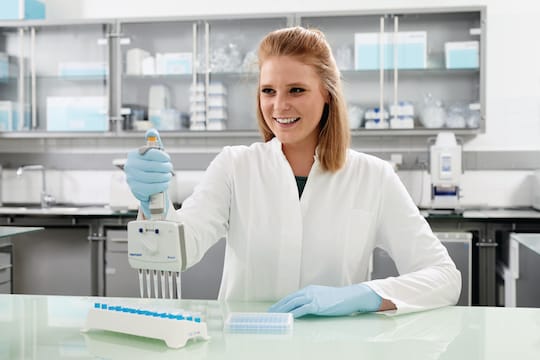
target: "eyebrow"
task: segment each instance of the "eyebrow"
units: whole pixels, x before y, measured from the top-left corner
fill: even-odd
[[[296,83],[291,83],[284,85],[287,87],[307,87],[309,86],[305,83],[295,82]],[[274,87],[270,84],[261,84],[260,87],[263,88],[270,87]]]

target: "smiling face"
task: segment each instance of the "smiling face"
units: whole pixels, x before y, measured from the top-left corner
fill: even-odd
[[[259,105],[265,122],[284,147],[308,146],[314,149],[317,145],[319,132],[319,124],[327,96],[319,77],[312,66],[306,64],[290,56],[273,56],[264,60],[260,68],[259,95],[260,100]]]

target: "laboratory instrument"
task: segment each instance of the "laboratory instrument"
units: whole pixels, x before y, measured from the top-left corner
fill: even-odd
[[[246,333],[258,333],[285,334],[291,332],[292,330],[294,319],[292,313],[259,313],[255,312],[251,313],[233,313],[235,312],[229,314],[224,324],[224,330],[229,332]]]
[[[400,101],[396,104],[390,106],[390,128],[399,129],[410,129],[414,128],[414,106],[411,102],[407,101]]]
[[[387,129],[389,126],[388,120],[390,115],[386,109],[380,110],[380,107],[375,107],[366,111],[365,115],[365,129]]]
[[[186,312],[180,309],[169,309],[161,307],[149,307],[142,304],[139,306],[105,303],[100,303],[96,302],[88,312],[83,332],[87,332],[92,329],[105,330],[163,340],[169,348],[180,348],[186,345],[188,340],[200,338],[206,340],[210,339],[207,333],[207,326],[199,314]]]
[[[141,298],[145,296],[159,298],[174,297],[181,298],[181,281],[180,272],[186,269],[184,228],[182,224],[170,221],[164,221],[168,204],[166,192],[161,192],[150,197],[150,219],[132,221],[128,223],[128,258],[130,266],[138,270],[140,294]],[[142,154],[153,148],[163,149],[157,131],[152,129],[146,132],[146,145],[138,150]],[[173,290],[176,284],[176,292]],[[158,273],[160,281],[158,283]]]
[[[442,209],[455,210],[459,208],[460,188],[460,182],[462,171],[462,146],[457,143],[454,133],[448,132],[438,133],[435,143],[429,147],[430,157],[431,187],[431,207],[434,209]]]
[[[424,95],[424,102],[423,107],[420,113],[420,122],[427,128],[441,128],[445,126],[446,120],[446,113],[442,103],[440,100],[433,98],[430,92]]]

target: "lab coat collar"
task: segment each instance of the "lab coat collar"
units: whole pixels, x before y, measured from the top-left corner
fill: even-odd
[[[286,161],[286,158],[283,152],[282,148],[282,144],[278,139],[277,137],[273,137],[269,142],[273,150],[274,151],[280,154],[281,154]],[[316,146],[314,158],[315,163],[319,163],[319,145]]]

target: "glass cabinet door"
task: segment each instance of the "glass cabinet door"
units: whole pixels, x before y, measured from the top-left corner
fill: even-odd
[[[209,35],[209,47],[207,51],[209,62],[209,70],[203,86],[207,87],[207,114],[206,130],[254,130],[258,129],[256,117],[258,76],[257,51],[259,43],[268,32],[291,25],[292,20],[285,17],[270,18],[207,20],[207,28]]]
[[[108,75],[109,53],[107,41],[108,24],[75,24],[51,25],[31,27],[25,37],[30,51],[28,81],[32,90],[30,98],[32,128],[40,131],[59,132],[102,132],[109,131],[108,101]]]
[[[192,55],[197,52],[197,33],[200,26],[196,21],[166,21],[148,22],[121,22],[121,32],[123,37],[120,41],[122,64],[122,112],[125,130],[144,131],[152,127],[162,131],[173,131],[188,130],[190,126],[189,112],[190,108],[190,91],[197,77],[197,57]]]
[[[28,74],[28,60],[29,52],[24,41],[26,29],[15,27],[8,26],[4,27],[0,27],[0,132],[8,132],[29,130],[31,126],[30,117],[30,86]]]
[[[387,72],[379,72],[379,47],[374,45],[370,49],[371,53],[370,58],[363,63],[358,61],[355,51],[355,34],[366,34],[374,44],[379,39],[380,23],[381,15],[347,16],[334,16],[316,15],[318,16],[301,17],[300,21],[302,26],[321,30],[330,44],[338,67],[341,71],[344,94],[346,98],[349,112],[350,129],[366,128],[366,115],[371,114],[372,118],[371,125],[381,128],[385,126],[384,119],[379,113],[381,104],[387,106],[386,98],[381,99],[381,93],[388,85]],[[383,82],[381,87],[381,74]],[[383,120],[382,122],[375,119]]]
[[[418,127],[433,129],[470,130],[479,130],[483,125],[483,85],[482,72],[481,15],[480,11],[464,12],[405,14],[398,15],[400,42],[393,47],[399,47],[398,56],[404,57],[404,64],[413,59],[414,44],[425,48],[425,67],[418,69],[404,69],[399,72],[398,88],[400,100],[413,104]]]
[[[349,16],[300,16],[301,25],[320,28],[326,35],[332,47],[338,66],[342,72],[345,93],[348,103],[351,128],[365,130],[379,129],[400,130],[431,130],[438,131],[442,128],[473,131],[483,128],[483,57],[481,39],[483,13],[479,10],[458,12],[353,15]]]

